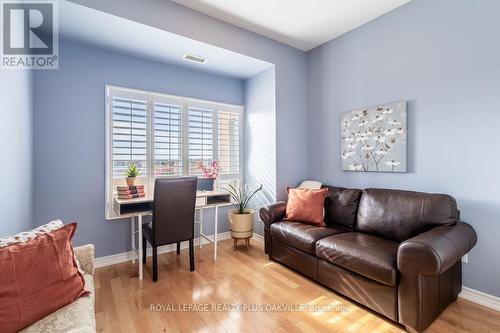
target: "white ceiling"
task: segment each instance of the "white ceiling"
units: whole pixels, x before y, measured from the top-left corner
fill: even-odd
[[[208,44],[191,39],[133,21],[66,1],[60,1],[59,12],[59,33],[64,40],[75,41],[126,54],[132,56],[206,72],[243,79],[248,78],[274,65],[273,64]],[[209,59],[204,65],[187,61],[182,58],[185,53],[190,53]]]
[[[192,9],[227,22],[245,29],[289,45],[302,50],[307,51],[368,22],[410,1],[411,0],[171,0],[177,3]]]

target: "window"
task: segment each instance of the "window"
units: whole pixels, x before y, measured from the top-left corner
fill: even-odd
[[[221,173],[226,174],[238,174],[240,169],[240,118],[238,114],[230,111],[218,111],[218,161],[221,168]]]
[[[217,160],[221,169],[218,179],[219,184],[235,181],[242,182],[243,107],[219,103],[110,86],[106,86],[106,95],[106,219],[116,218],[113,208],[113,196],[116,185],[126,185],[124,174],[130,163],[135,163],[141,171],[136,183],[145,185],[146,193],[152,194],[155,179],[161,177],[171,177],[187,175],[200,175],[198,167],[200,162],[207,164],[212,160]]]
[[[189,106],[188,111],[189,122],[188,120],[188,137],[189,143],[188,147],[189,163],[189,174],[194,174],[199,175],[198,165],[201,163],[207,164],[214,159],[214,123],[213,118],[214,110],[190,107]]]
[[[118,177],[122,176],[126,170],[129,163],[134,162],[140,170],[142,174],[147,174],[146,144],[146,101],[142,100],[136,100],[132,98],[114,97],[113,100],[112,117],[113,135],[112,139],[113,163],[113,176]]]
[[[153,126],[154,128],[154,140],[153,144],[154,150],[154,177],[169,176],[176,176],[184,174],[184,163],[182,154],[183,148],[183,109],[182,105],[171,104],[156,102],[154,104]]]

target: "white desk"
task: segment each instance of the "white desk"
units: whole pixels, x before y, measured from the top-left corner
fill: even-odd
[[[214,244],[213,254],[216,261],[217,259],[217,253],[218,213],[218,208],[231,205],[229,193],[220,191],[198,191],[196,197],[195,209],[200,211],[200,220],[194,222],[199,225],[199,247],[202,248],[202,238]],[[133,264],[137,258],[139,266],[139,279],[143,279],[142,245],[143,239],[142,230],[143,216],[152,215],[152,209],[153,197],[152,195],[141,198],[127,199],[122,199],[114,198],[113,207],[115,211],[120,217],[131,218],[131,234],[132,248],[134,253]],[[203,233],[203,209],[215,209],[214,224],[214,234],[212,238]],[[138,237],[136,247],[136,233]]]

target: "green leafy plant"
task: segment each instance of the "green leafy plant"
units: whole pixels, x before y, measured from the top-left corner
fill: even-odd
[[[240,185],[228,183],[226,188],[222,188],[228,192],[232,199],[234,205],[238,210],[237,214],[248,214],[245,211],[246,207],[253,196],[263,188],[262,184],[255,188],[251,188],[247,183],[242,189]]]
[[[125,176],[128,177],[135,177],[139,176],[140,173],[135,163],[130,163],[126,172],[125,171]]]

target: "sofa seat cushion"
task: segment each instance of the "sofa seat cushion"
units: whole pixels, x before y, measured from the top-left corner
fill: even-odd
[[[314,255],[316,254],[316,242],[320,239],[347,231],[343,228],[315,226],[293,221],[285,221],[281,222],[273,223],[270,228],[271,236],[276,239],[288,245]]]
[[[319,240],[316,247],[316,253],[318,257],[343,268],[390,286],[396,286],[398,273],[397,266],[397,255],[398,243],[372,235],[354,232],[350,232],[331,236]]]
[[[96,326],[94,308],[95,295],[94,294],[94,284],[92,275],[88,274],[84,274],[83,276],[85,280],[85,290],[88,291],[88,294],[79,298],[75,301],[50,314],[38,321],[20,331],[20,333],[92,333],[96,333]]]

